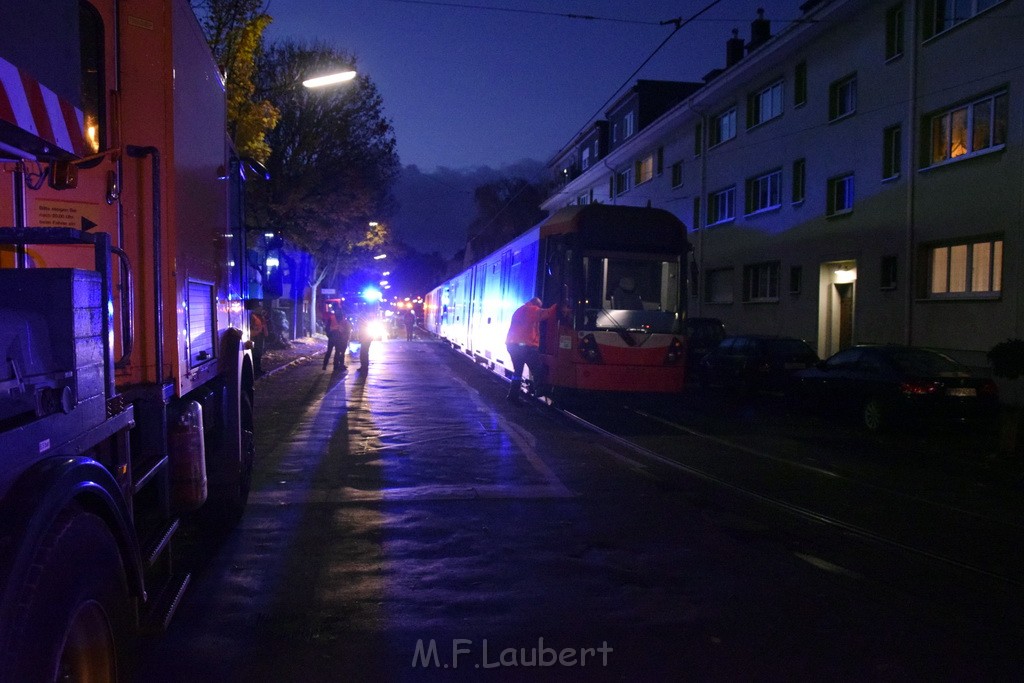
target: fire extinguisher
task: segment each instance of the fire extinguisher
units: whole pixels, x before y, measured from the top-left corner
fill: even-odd
[[[206,470],[202,406],[196,401],[190,401],[170,428],[169,439],[169,453],[172,502],[176,510],[183,512],[196,510],[206,501],[208,493],[208,483]]]

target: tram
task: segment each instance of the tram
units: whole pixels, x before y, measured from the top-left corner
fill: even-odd
[[[425,295],[424,324],[427,331],[504,377],[512,377],[512,365],[504,343],[513,311],[536,295],[545,306],[560,305],[559,316],[541,325],[542,370],[530,379],[536,392],[551,396],[572,392],[677,392],[683,389],[686,353],[683,329],[686,300],[685,262],[689,251],[685,225],[669,211],[651,208],[597,204],[565,207]]]

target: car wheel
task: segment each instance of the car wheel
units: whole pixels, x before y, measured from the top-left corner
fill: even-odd
[[[883,430],[885,426],[885,413],[884,406],[881,400],[877,398],[872,398],[865,403],[862,412],[862,420],[864,425],[867,430],[873,433],[877,433]]]

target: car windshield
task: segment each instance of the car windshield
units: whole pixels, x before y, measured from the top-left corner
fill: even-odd
[[[966,368],[950,358],[938,353],[917,349],[901,349],[888,353],[889,357],[899,370],[904,373],[915,376],[939,376],[968,375]]]

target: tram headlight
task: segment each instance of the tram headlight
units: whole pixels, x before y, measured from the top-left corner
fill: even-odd
[[[589,362],[596,363],[600,363],[602,359],[595,337],[591,334],[587,334],[579,341],[578,350],[582,357]]]
[[[675,364],[681,362],[685,359],[685,346],[679,338],[674,337],[668,346],[665,361],[666,364]]]

